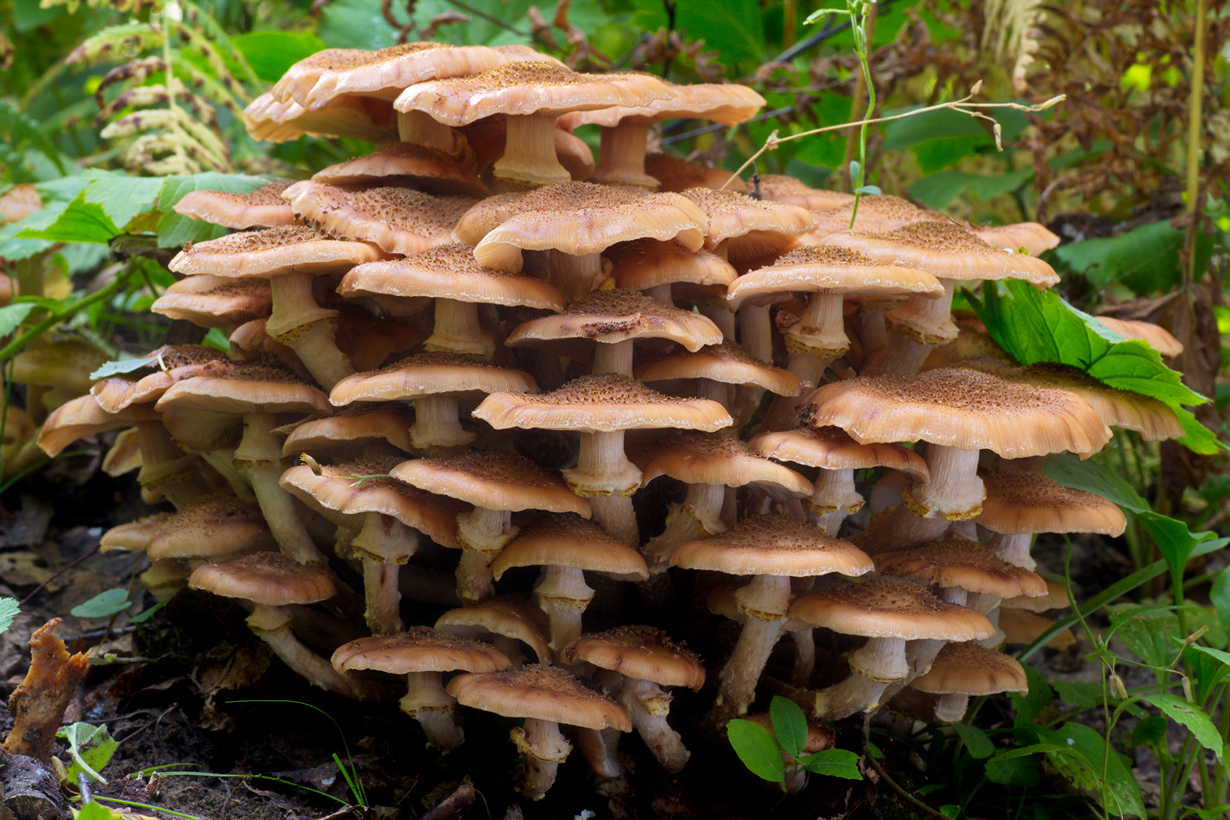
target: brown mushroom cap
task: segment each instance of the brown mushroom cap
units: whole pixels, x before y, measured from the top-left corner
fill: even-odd
[[[989,594],[1003,599],[1020,595],[1039,596],[1046,593],[1046,584],[1038,575],[1022,567],[1014,566],[998,558],[983,545],[949,532],[941,539],[901,551],[878,553],[875,558],[876,569],[883,575],[899,577],[917,577],[942,588],[955,587],[971,592]]]
[[[386,257],[377,246],[363,242],[338,240],[314,227],[295,225],[234,234],[204,242],[187,244],[168,266],[172,271],[186,275],[205,274],[237,278],[246,277],[268,278],[288,273],[305,273],[320,274],[344,271],[355,265]]]
[[[506,337],[505,344],[511,347],[563,339],[581,338],[609,344],[640,338],[656,338],[669,339],[692,351],[722,342],[722,333],[713,322],[701,314],[672,307],[634,291],[614,289],[600,291],[571,304],[561,313],[532,320],[518,326]]]
[[[746,443],[731,435],[689,431],[664,439],[656,437],[631,456],[631,460],[642,470],[642,487],[660,475],[667,475],[688,484],[706,484],[736,487],[755,484],[781,500],[812,494],[811,482],[798,473],[759,455]]]
[[[485,509],[516,511],[535,509],[556,512],[574,512],[588,519],[591,513],[588,500],[574,494],[560,477],[546,472],[525,456],[506,451],[486,450],[443,459],[429,458],[403,461],[392,469],[391,474],[394,478],[428,492],[461,500]]]
[[[489,196],[491,192],[473,170],[457,163],[447,154],[432,147],[406,142],[394,142],[383,145],[373,153],[345,161],[323,169],[312,176],[312,182],[333,186],[381,185],[390,183],[409,183],[419,190],[438,195],[451,194],[479,197]]]
[[[553,656],[546,637],[547,620],[543,612],[531,603],[519,597],[503,595],[498,595],[488,599],[446,612],[436,620],[435,628],[467,638],[475,638],[486,632],[519,640],[533,649],[539,661],[549,661]]]
[[[290,604],[310,604],[329,599],[337,593],[333,575],[320,567],[303,565],[288,556],[274,552],[263,552],[223,564],[209,564],[194,570],[188,581],[189,588],[204,590],[220,596],[238,598],[269,606],[282,606]]]
[[[1164,328],[1156,324],[1138,320],[1129,320],[1106,316],[1096,316],[1095,318],[1108,328],[1126,339],[1138,339],[1146,341],[1163,356],[1172,357],[1181,354],[1184,348],[1183,344]]]
[[[173,384],[184,379],[206,375],[219,375],[235,367],[217,348],[196,345],[174,346],[164,346],[150,353],[150,357],[157,359],[148,367],[155,371],[146,375],[139,371],[106,378],[96,382],[90,390],[103,409],[112,413],[119,412],[131,404],[155,402]]]
[[[292,456],[303,453],[316,455],[383,441],[405,452],[413,452],[414,448],[407,429],[413,424],[413,410],[406,405],[398,403],[374,404],[363,402],[345,407],[332,416],[319,419],[309,419],[295,425],[289,431],[283,447],[283,456]]]
[[[451,680],[446,687],[447,692],[463,705],[512,718],[531,718],[593,729],[615,728],[625,732],[632,731],[631,722],[626,712],[615,702],[587,686],[559,667],[537,664],[509,671],[486,674],[462,674]]]
[[[748,184],[736,176],[730,171],[687,161],[668,153],[656,152],[648,152],[645,157],[644,166],[645,172],[660,182],[659,190],[669,192],[682,192],[695,188],[723,189],[738,193],[747,193]]]
[[[663,630],[647,626],[623,626],[600,633],[584,635],[573,641],[562,650],[561,658],[565,663],[588,662],[600,668],[617,672],[629,678],[648,681],[663,686],[685,686],[697,692],[705,682],[705,670],[698,655],[680,642],[674,641]]]
[[[259,547],[275,549],[276,545],[259,507],[255,504],[242,501],[234,496],[210,495],[189,502],[151,535],[147,547],[151,559],[193,557],[223,556]]]
[[[397,137],[396,113],[388,101],[351,95],[337,95],[318,108],[308,109],[293,101],[279,102],[267,91],[255,99],[243,110],[242,117],[246,130],[253,139],[278,143],[296,139],[306,135],[347,137],[374,142],[384,142]]]
[[[626,119],[637,119],[649,123],[678,118],[705,119],[731,126],[744,122],[754,116],[765,103],[764,97],[749,87],[736,84],[699,84],[681,85],[666,83],[673,96],[636,107],[613,106],[590,111],[570,113],[562,116],[560,126],[571,131],[583,125],[597,125],[603,127],[613,127]]]
[[[553,514],[542,516],[520,530],[520,534],[507,545],[492,562],[491,567],[495,579],[499,580],[505,571],[514,567],[542,566],[560,566],[624,576],[632,576],[644,581],[648,576],[647,565],[639,553],[595,524],[574,514]]]
[[[272,308],[272,293],[268,281],[262,279],[236,280],[204,274],[197,274],[183,279],[169,286],[152,304],[150,311],[174,319],[182,319],[201,327],[232,328],[259,317],[268,317]]]
[[[509,659],[489,644],[467,639],[442,631],[421,626],[415,626],[394,635],[365,637],[343,644],[334,651],[331,661],[334,668],[341,672],[356,670],[373,670],[395,674],[407,674],[417,672],[446,672],[460,670],[477,673],[491,673],[506,669],[511,665]]]
[[[109,430],[130,426],[145,421],[158,421],[160,417],[153,407],[147,404],[135,404],[118,413],[108,413],[99,404],[93,395],[87,394],[63,404],[49,415],[39,431],[37,445],[52,458],[77,439]]]
[[[596,432],[663,427],[715,431],[732,424],[730,416],[718,403],[710,400],[672,398],[651,390],[627,377],[609,374],[579,377],[552,392],[540,394],[500,392],[489,395],[472,414],[497,429],[515,427]]]
[[[853,201],[853,195],[839,192],[813,188],[790,176],[773,174],[761,174],[760,179],[760,191],[762,199],[802,207],[813,212],[849,204]]]
[[[737,253],[732,252],[729,258],[754,259],[770,253],[783,251],[793,243],[791,237],[809,230],[814,224],[815,218],[808,210],[796,206],[758,200],[747,195],[730,191],[720,191],[700,187],[686,190],[682,194],[693,201],[707,214],[709,219],[704,247],[713,248],[723,241],[739,237],[747,237],[746,248]],[[750,234],[758,234],[760,241],[753,242]]]
[[[926,441],[965,450],[988,449],[1011,459],[1066,451],[1086,455],[1096,452],[1109,440],[1110,432],[1088,405],[1065,391],[1038,388],[966,369],[937,369],[918,374],[855,378],[824,385],[804,401],[800,409],[809,426],[839,426],[860,442]]]
[[[501,390],[535,390],[537,386],[529,375],[522,372],[478,363],[466,357],[446,353],[434,352],[419,354],[399,361],[378,370],[355,374],[340,381],[334,387],[329,399],[334,405],[341,406],[357,401],[379,401],[437,395],[457,395],[475,392],[489,392]]]
[[[1122,510],[1113,502],[1091,493],[1063,487],[1041,474],[1029,472],[1009,472],[982,475],[987,494],[978,523],[994,532],[1008,534],[1090,532],[1113,536],[1122,535],[1126,522]]]
[[[1028,690],[1027,678],[1021,665],[1016,659],[973,642],[948,643],[939,651],[928,672],[913,679],[910,685],[919,691],[936,694],[984,695],[1005,692],[1024,692]]]
[[[919,454],[898,445],[889,443],[860,444],[839,427],[800,428],[799,429],[761,434],[750,440],[749,445],[763,456],[781,461],[788,461],[829,470],[851,470],[884,467],[902,472],[919,481],[929,480],[929,470],[925,461]]]
[[[849,576],[859,576],[874,569],[871,559],[851,543],[822,534],[819,529],[803,521],[778,514],[768,514],[745,519],[726,532],[685,543],[675,549],[670,558],[670,565],[691,569],[710,570],[737,575],[763,575],[801,577],[837,572]]]
[[[953,641],[981,640],[992,636],[996,630],[984,616],[968,608],[944,602],[916,583],[888,578],[874,578],[847,588],[807,593],[796,598],[789,611],[790,616],[848,635],[901,638],[907,640],[935,639]]]
[[[805,386],[800,378],[787,370],[770,365],[752,356],[741,345],[724,339],[720,344],[706,346],[694,352],[678,352],[638,365],[634,373],[638,380],[647,382],[680,379],[707,379],[728,384],[757,386],[779,395],[797,396]]]
[[[700,285],[730,285],[737,276],[735,269],[725,260],[704,248],[694,252],[675,242],[667,242],[650,239],[643,239],[617,244],[606,249],[602,256],[612,264],[611,274],[617,287],[632,290],[645,290],[676,282],[685,282]]]
[[[286,180],[280,180],[253,191],[245,193],[238,193],[201,189],[193,191],[183,196],[174,206],[175,213],[229,228],[241,230],[256,227],[275,227],[292,225],[295,221],[293,211],[280,194],[293,182]]]

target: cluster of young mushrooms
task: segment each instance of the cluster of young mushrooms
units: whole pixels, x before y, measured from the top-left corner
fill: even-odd
[[[1037,255],[1058,240],[1038,224],[979,228],[890,196],[863,196],[850,230],[852,198],[774,175],[755,183],[648,150],[653,123],[687,117],[732,125],[751,119],[765,100],[735,84],[677,86],[643,74],[580,74],[530,49],[414,43],[380,51],[328,50],[300,62],[245,112],[252,135],[281,142],[307,133],[356,137],[383,144],[373,153],[247,194],[195,191],[175,210],[236,231],[185,247],[170,265],[182,278],[154,303],[155,313],[230,332],[230,352],[192,346],[160,349],[147,369],[104,379],[51,415],[38,442],[53,455],[81,436],[119,428],[145,493],[176,508],[109,531],[105,547],[148,550],[151,589],[190,587],[250,602],[249,626],[291,667],[323,688],[353,697],[381,697],[388,687],[363,669],[406,677],[401,705],[442,753],[464,742],[458,706],[526,720],[512,735],[525,760],[524,795],[542,797],[575,740],[599,775],[618,774],[612,737],[635,728],[664,768],[679,772],[689,753],[667,718],[672,687],[703,688],[707,665],[672,636],[689,593],[743,627],[729,656],[705,659],[719,677],[706,725],[715,728],[765,702],[763,683],[806,703],[817,722],[878,708],[901,691],[942,721],[960,719],[968,695],[1025,688],[1021,666],[997,650],[1018,606],[1067,601],[1031,570],[1034,532],[1121,532],[1124,517],[1110,501],[1055,486],[1039,469],[1048,453],[1095,453],[1121,425],[1154,439],[1181,434],[1169,410],[1055,367],[1015,368],[971,320],[954,320],[949,307],[957,281],[1020,277],[1047,288],[1059,278]],[[324,658],[295,636],[296,612],[314,603],[345,617],[361,583],[367,632]],[[653,624],[584,632],[594,590],[604,607],[627,595]],[[431,626],[403,621],[403,594],[450,606]],[[828,645],[850,649],[841,677],[815,667],[817,627]],[[531,601],[500,581],[518,567],[541,568]],[[793,666],[772,681],[763,674],[775,645],[789,634]],[[599,163],[573,131],[589,125],[601,129]],[[665,523],[653,523],[653,500],[674,492]],[[456,567],[444,589],[439,566]]]

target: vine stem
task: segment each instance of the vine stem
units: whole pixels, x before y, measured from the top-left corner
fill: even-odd
[[[1186,165],[1186,191],[1188,212],[1192,223],[1188,226],[1185,244],[1188,257],[1184,285],[1190,299],[1190,286],[1196,277],[1196,238],[1198,234],[1200,179],[1200,137],[1202,126],[1202,105],[1204,85],[1207,19],[1208,15],[1208,0],[1198,0],[1195,18],[1195,39],[1193,51]]]
[[[19,351],[33,339],[54,325],[67,319],[84,309],[98,302],[108,299],[127,284],[129,276],[120,276],[95,293],[56,312],[52,313],[24,334],[0,349],[0,362],[5,361]]]

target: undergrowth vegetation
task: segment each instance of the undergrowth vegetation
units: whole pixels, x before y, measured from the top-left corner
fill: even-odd
[[[1218,819],[1230,812],[1225,740],[1230,733],[1230,575],[1225,556],[1230,474],[1226,464],[1222,338],[1230,329],[1223,284],[1230,229],[1230,12],[1217,0],[1044,3],[1029,1],[831,3],[834,12],[804,24],[819,4],[745,1],[564,0],[553,8],[520,0],[495,5],[426,0],[420,2],[249,0],[0,0],[0,65],[5,66],[0,101],[0,268],[10,279],[0,311],[0,365],[5,375],[0,493],[26,480],[48,462],[32,447],[35,428],[65,396],[54,384],[16,383],[23,356],[79,362],[85,373],[163,344],[168,324],[147,308],[175,278],[165,266],[178,247],[226,232],[174,213],[173,204],[194,189],[246,192],[370,150],[358,140],[305,138],[277,145],[255,142],[245,132],[239,112],[296,61],[325,47],[374,49],[423,38],[467,44],[527,43],[581,70],[639,69],[684,82],[726,79],[750,84],[769,100],[760,117],[736,129],[668,121],[660,134],[664,151],[735,170],[755,158],[747,174],[788,173],[816,187],[900,195],[976,222],[1044,221],[1064,240],[1047,258],[1063,278],[1052,292],[1014,280],[957,297],[1019,363],[1057,362],[1164,403],[1179,416],[1186,437],[1159,445],[1120,430],[1111,445],[1088,461],[1052,456],[1045,472],[1061,484],[1110,498],[1128,514],[1128,531],[1112,545],[1114,573],[1018,654],[1029,674],[1029,693],[976,701],[964,721],[950,726],[876,722],[864,734],[861,770],[852,759],[804,755],[794,704],[774,705],[773,731],[747,724],[729,732],[736,751],[758,776],[787,785],[802,771],[848,778],[875,769],[882,794],[915,814],[952,817],[1057,817],[1083,810],[1105,816]],[[1092,318],[1094,313],[1162,323],[1185,347],[1169,365],[1144,341],[1123,340]],[[1089,676],[1054,677],[1039,663],[1049,642],[1073,628]],[[85,617],[108,617],[142,608],[124,589],[91,603]],[[1056,543],[1053,569],[1069,581],[1089,544]],[[95,777],[83,730],[69,729],[74,767]],[[31,185],[41,207],[8,210]],[[203,341],[225,349],[225,335],[210,331]],[[959,102],[1012,104],[959,110]]]

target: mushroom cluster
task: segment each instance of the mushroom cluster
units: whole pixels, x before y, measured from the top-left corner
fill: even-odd
[[[643,74],[584,75],[522,47],[478,48],[420,42],[375,52],[326,50],[297,64],[244,114],[253,136],[284,141],[310,132],[383,142],[373,153],[244,195],[196,191],[176,210],[235,230],[221,239],[187,245],[170,266],[182,278],[153,304],[155,312],[231,333],[228,356],[193,347],[162,351],[150,370],[107,379],[51,415],[39,441],[50,454],[85,434],[136,427],[143,488],[188,514],[205,494],[233,498],[212,518],[264,519],[244,542],[157,555],[195,563],[186,585],[249,601],[252,629],[313,683],[355,698],[388,695],[374,673],[407,676],[400,705],[442,753],[462,746],[467,709],[526,719],[512,736],[525,761],[522,793],[540,799],[576,741],[599,776],[618,774],[611,734],[636,729],[663,768],[675,773],[687,763],[686,732],[718,728],[760,702],[770,677],[803,692],[817,722],[875,709],[908,686],[943,695],[933,717],[959,720],[963,694],[988,691],[982,683],[942,690],[955,668],[994,659],[996,686],[1021,689],[1011,658],[966,648],[940,651],[948,642],[997,644],[1000,601],[1045,594],[1027,551],[1032,532],[1123,530],[1110,502],[1048,485],[1036,462],[1054,451],[1088,455],[1106,444],[1114,418],[1085,397],[1093,387],[982,355],[935,357],[960,335],[949,309],[956,281],[1019,277],[1048,288],[1059,278],[1035,255],[1058,241],[1037,224],[983,231],[889,196],[864,196],[850,231],[851,199],[782,177],[762,177],[755,197],[731,175],[645,151],[649,127],[671,117],[746,122],[765,102],[742,85],[674,86]],[[316,602],[371,632],[322,658],[293,636],[295,606]],[[709,719],[673,727],[666,720],[672,687],[701,689],[715,670]],[[165,518],[110,536],[115,546],[150,547],[169,524]],[[599,164],[571,129],[601,127]],[[816,628],[845,661],[816,664]],[[1152,408],[1150,436],[1176,435],[1174,422]],[[787,632],[795,649],[784,673],[772,657]],[[438,620],[408,624],[406,597]],[[874,478],[886,485],[870,518],[865,507]],[[706,642],[707,665],[679,639]]]

